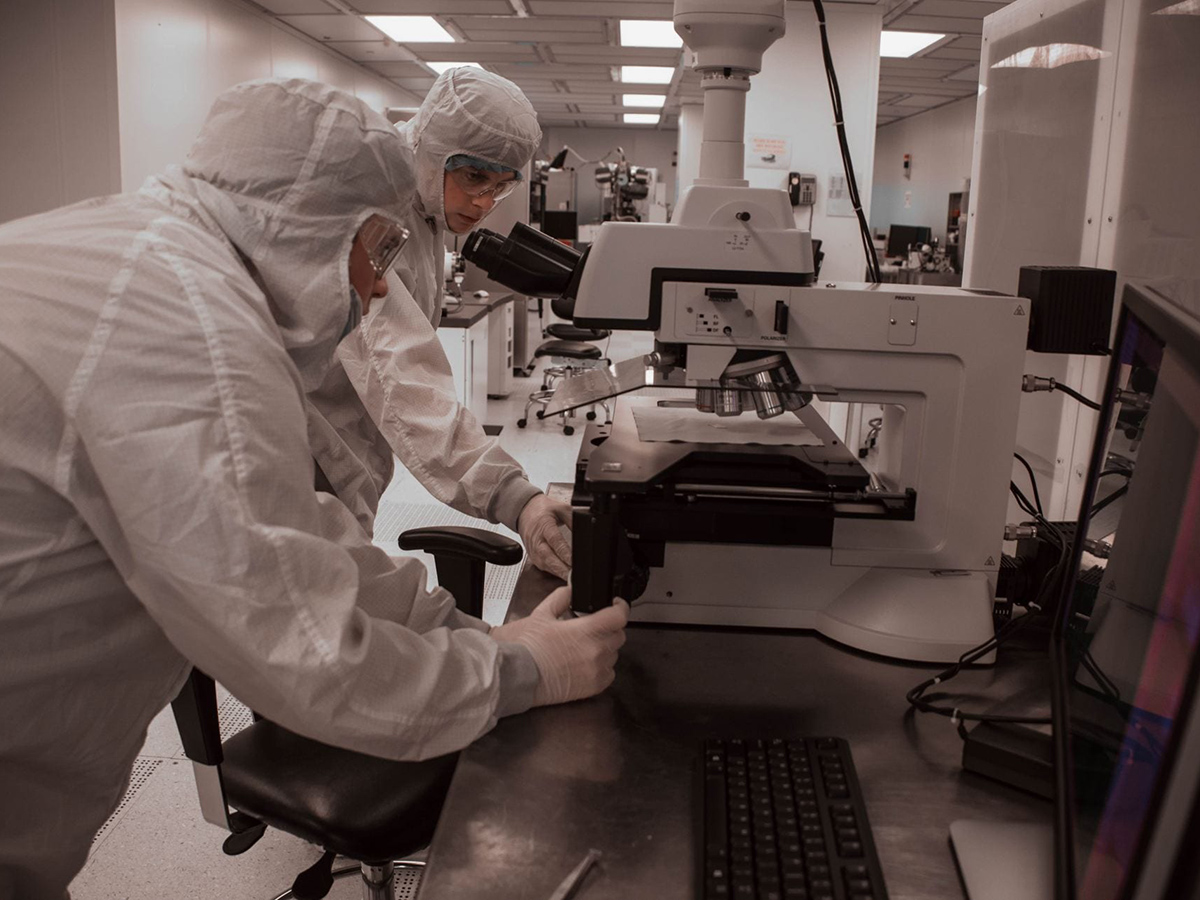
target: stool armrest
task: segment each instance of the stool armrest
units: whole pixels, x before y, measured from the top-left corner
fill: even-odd
[[[401,534],[399,538],[400,549],[425,551],[438,556],[445,556],[469,559],[480,559],[486,562],[504,566],[512,565],[521,561],[524,554],[519,543],[505,536],[482,529],[468,527],[441,526],[410,529]]]

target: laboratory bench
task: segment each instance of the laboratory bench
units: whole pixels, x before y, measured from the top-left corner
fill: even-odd
[[[934,900],[963,897],[948,839],[949,823],[962,818],[1050,822],[1050,802],[961,769],[962,742],[948,718],[911,713],[904,693],[943,667],[896,662],[847,649],[811,632],[630,625],[612,686],[598,697],[509,717],[463,752],[429,854],[419,900],[547,898],[592,847],[604,854],[573,896],[578,900],[652,898],[656,900],[691,900],[700,894],[696,851],[699,820],[698,758],[705,737],[836,736],[849,740],[890,900]],[[985,712],[995,702],[1044,715],[1048,703],[1049,665],[1040,647],[1004,652],[996,666],[967,672],[949,687],[973,695],[963,706]],[[560,581],[526,565],[514,595],[508,619],[526,615]]]

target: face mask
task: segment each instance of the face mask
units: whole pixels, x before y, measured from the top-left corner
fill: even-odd
[[[339,342],[343,339],[353,330],[359,325],[362,319],[362,304],[361,299],[354,287],[350,286],[351,303],[347,321],[339,338]]]

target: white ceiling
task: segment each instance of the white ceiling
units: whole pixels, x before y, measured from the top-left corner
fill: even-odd
[[[669,129],[677,127],[680,102],[701,100],[698,76],[681,66],[681,50],[621,47],[618,36],[619,18],[671,19],[672,0],[350,0],[256,0],[266,13],[422,97],[436,76],[423,62],[473,61],[518,83],[534,105],[544,126],[616,127]],[[975,94],[983,17],[1007,4],[990,0],[875,0],[886,7],[883,20],[885,29],[942,32],[947,36],[912,59],[881,59],[878,125],[886,124]],[[432,15],[457,38],[455,43],[394,43],[358,16],[371,15]],[[664,93],[668,99],[658,126],[623,126],[622,113],[648,110],[622,107],[621,93]],[[620,83],[616,67],[623,64],[672,66],[677,70],[670,85]]]

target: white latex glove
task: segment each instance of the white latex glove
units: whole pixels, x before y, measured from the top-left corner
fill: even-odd
[[[538,494],[528,501],[518,517],[517,528],[529,558],[536,567],[566,580],[569,574],[571,563],[571,545],[560,533],[560,524],[571,528],[572,510],[568,504],[550,499],[546,494]]]
[[[613,681],[617,651],[624,644],[629,605],[618,597],[612,606],[583,617],[559,620],[569,609],[571,592],[569,587],[560,587],[547,596],[528,617],[492,628],[490,634],[498,641],[524,644],[534,657],[540,676],[534,703],[539,706],[565,702],[592,696],[601,692]]]

